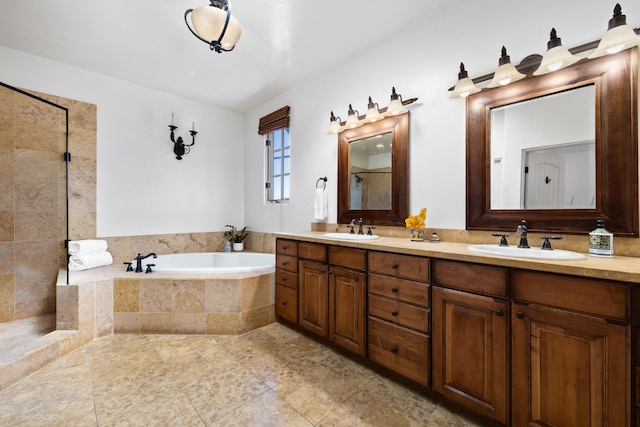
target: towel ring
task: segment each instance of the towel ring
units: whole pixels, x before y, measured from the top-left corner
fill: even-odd
[[[320,189],[325,190],[326,187],[327,177],[321,177],[317,180],[316,185],[316,189]],[[319,183],[322,186],[318,186]]]

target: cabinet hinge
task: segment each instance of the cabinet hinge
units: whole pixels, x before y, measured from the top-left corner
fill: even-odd
[[[65,152],[64,154],[63,152],[63,160],[66,162],[70,162],[71,160],[71,154],[69,152]]]

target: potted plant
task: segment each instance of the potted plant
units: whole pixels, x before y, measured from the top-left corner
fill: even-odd
[[[224,232],[224,236],[227,240],[233,244],[233,251],[243,251],[243,242],[248,235],[247,226],[243,227],[242,229],[238,229],[233,225],[225,225],[230,229]]]

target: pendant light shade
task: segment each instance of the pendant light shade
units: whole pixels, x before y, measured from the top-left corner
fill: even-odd
[[[384,116],[380,114],[379,109],[377,103],[373,102],[371,97],[369,97],[368,100],[368,109],[365,118],[365,122],[375,122],[379,120],[384,119]]]
[[[620,4],[616,4],[613,16],[609,21],[608,26],[608,30],[601,39],[597,49],[587,58],[596,58],[610,54],[613,54],[640,44],[640,39],[631,27],[626,24],[626,16],[622,13]]]
[[[544,55],[541,63],[538,69],[532,75],[543,75],[570,66],[583,58],[571,54],[568,49],[562,46],[561,40],[557,35],[555,28],[552,28],[550,35],[550,39],[547,44],[548,51]]]
[[[499,67],[495,72],[493,78],[487,87],[492,88],[506,85],[522,79],[526,76],[519,72],[514,65],[510,63],[510,57],[507,53],[506,49],[503,45],[501,53],[501,56],[499,60]]]
[[[450,94],[450,98],[461,97],[459,98],[464,98],[471,94],[479,92],[480,90],[473,82],[468,76],[463,63],[461,61],[460,66],[460,71],[458,75],[458,81],[455,86],[451,95]]]
[[[219,53],[233,50],[241,35],[242,29],[236,18],[231,15],[230,5],[228,0],[210,0],[210,5],[199,7],[195,9],[188,9],[185,13],[185,21],[189,29],[196,37],[209,45],[211,50],[214,50]],[[190,13],[193,29],[192,29],[187,18]]]
[[[395,87],[392,87],[392,93],[390,98],[390,102],[385,113],[385,116],[390,116],[404,114],[408,112],[408,111],[403,104],[401,95],[396,93]]]

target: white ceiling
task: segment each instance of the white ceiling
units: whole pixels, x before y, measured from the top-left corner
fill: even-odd
[[[393,33],[455,0],[231,0],[231,11],[243,26],[243,33],[235,49],[228,53],[215,53],[190,33],[184,22],[184,10],[209,4],[207,0],[48,0],[0,0],[0,45],[134,83],[238,112],[245,112],[305,80],[335,67],[342,61],[364,49],[371,48]]]

